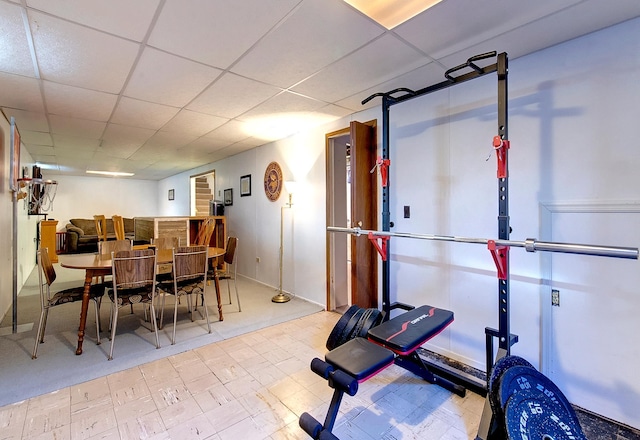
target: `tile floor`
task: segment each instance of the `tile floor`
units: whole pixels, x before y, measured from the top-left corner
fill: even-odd
[[[311,358],[324,356],[326,339],[340,315],[329,312],[320,312],[309,316],[192,350],[91,381],[0,408],[0,439],[60,440],[65,439],[213,439],[217,440],[304,439],[309,438],[298,426],[299,415],[305,410],[323,422],[332,394],[327,382],[309,370]],[[355,397],[344,396],[334,433],[342,439],[467,439],[475,437],[484,401],[479,395],[468,392],[466,398],[460,398],[437,386],[429,384],[398,367],[392,366],[363,384]]]

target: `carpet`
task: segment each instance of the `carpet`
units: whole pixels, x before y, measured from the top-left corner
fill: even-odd
[[[225,280],[221,282],[221,288],[224,320],[219,322],[213,284],[207,287],[207,298],[212,332],[207,334],[206,322],[197,311],[192,323],[183,298],[179,307],[175,346],[170,343],[173,319],[173,296],[168,296],[164,327],[159,330],[160,349],[155,349],[155,338],[149,322],[144,322],[142,305],[135,306],[133,316],[128,308],[121,309],[115,341],[113,361],[107,361],[110,344],[107,331],[111,303],[105,294],[100,314],[104,329],[101,333],[102,343],[97,346],[93,301],[89,305],[82,356],[75,356],[80,303],[65,304],[50,310],[45,336],[45,342],[39,345],[37,360],[31,358],[40,311],[37,269],[34,270],[18,296],[18,327],[27,331],[6,334],[0,337],[0,407],[5,405],[70,386],[219,341],[324,310],[321,306],[296,297],[286,303],[274,303],[270,300],[277,292],[271,287],[240,277],[238,283],[242,312],[238,312],[238,307],[233,288],[230,303]],[[58,289],[82,285],[84,272],[62,268],[56,263],[57,280],[52,286]],[[11,310],[0,324],[4,330],[11,329]]]

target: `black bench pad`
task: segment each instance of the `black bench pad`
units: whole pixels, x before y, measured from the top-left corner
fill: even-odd
[[[454,314],[450,311],[425,305],[402,314],[378,326],[371,328],[368,333],[368,339],[387,348],[400,355],[410,354],[423,344],[446,328],[454,319]]]
[[[350,340],[342,345],[329,352],[325,356],[325,360],[336,368],[345,372],[352,376],[359,382],[363,382],[380,371],[393,363],[395,357],[393,352],[378,345],[374,344],[363,338],[356,338]]]

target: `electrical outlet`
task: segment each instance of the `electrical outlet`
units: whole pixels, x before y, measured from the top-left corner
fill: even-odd
[[[256,257],[256,263],[260,263],[260,257]]]
[[[552,288],[552,293],[551,300],[552,306],[560,306],[560,294],[559,290],[553,289]]]

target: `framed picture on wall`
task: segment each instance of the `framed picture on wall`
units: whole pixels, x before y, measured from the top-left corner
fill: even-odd
[[[231,206],[233,203],[233,189],[231,188],[229,188],[224,190],[224,205],[227,206]]]
[[[247,196],[251,196],[251,175],[244,175],[246,176],[241,176],[240,181],[240,193],[241,197]]]
[[[169,189],[168,192],[168,200],[170,201],[174,200],[175,196],[175,194],[174,189]]]

